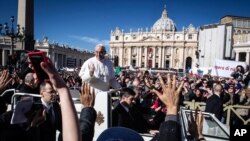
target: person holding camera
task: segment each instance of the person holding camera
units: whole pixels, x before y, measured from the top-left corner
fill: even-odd
[[[236,69],[231,75],[234,79],[239,80],[243,80],[244,70],[243,66],[239,65],[235,67],[237,68]]]

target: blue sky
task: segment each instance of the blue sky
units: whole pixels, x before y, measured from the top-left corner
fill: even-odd
[[[35,0],[35,39],[41,39],[45,36],[47,36],[51,42],[54,41],[60,44],[66,44],[72,47],[82,49],[93,51],[95,44],[99,43],[108,44],[110,37],[110,31],[115,29],[115,27],[119,27],[126,32],[129,32],[130,28],[136,32],[138,28],[142,28],[145,30],[146,27],[150,28],[160,17],[165,4],[166,5],[169,17],[174,21],[177,27],[177,30],[182,30],[182,26],[187,26],[192,23],[195,27],[213,23],[218,23],[220,18],[226,15],[230,15],[250,17],[250,0]],[[0,0],[0,23],[9,22],[10,15],[17,16],[17,0]]]

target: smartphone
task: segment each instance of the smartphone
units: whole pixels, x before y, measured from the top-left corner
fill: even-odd
[[[46,79],[49,79],[48,75],[47,75],[41,67],[40,64],[42,61],[45,62],[47,61],[46,56],[44,52],[31,52],[27,54],[29,55],[28,56],[30,60],[36,74],[38,79],[40,80],[38,81],[42,81]]]

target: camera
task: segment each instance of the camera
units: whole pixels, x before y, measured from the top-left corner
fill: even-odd
[[[28,56],[30,60],[36,74],[38,79],[41,81],[42,81],[49,78],[48,76],[41,67],[40,64],[42,62],[46,62],[47,60],[46,61],[46,56],[44,52],[32,52],[28,53]]]

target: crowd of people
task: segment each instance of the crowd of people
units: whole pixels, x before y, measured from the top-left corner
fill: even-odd
[[[95,49],[95,56],[84,62],[83,66],[79,72],[58,72],[49,58],[40,64],[42,68],[50,78],[41,82],[37,77],[28,58],[21,61],[20,68],[16,69],[10,74],[7,68],[2,68],[0,76],[0,95],[6,90],[12,88],[20,92],[40,95],[40,98],[33,98],[30,96],[23,96],[19,98],[19,102],[32,102],[32,106],[29,108],[28,112],[23,115],[28,119],[20,123],[12,124],[12,119],[16,112],[12,110],[7,111],[7,105],[11,103],[11,99],[12,93],[0,97],[0,141],[11,141],[23,139],[30,141],[51,141],[60,140],[81,141],[79,140],[89,141],[93,140],[95,123],[97,114],[94,108],[95,102],[95,95],[101,91],[107,91],[112,88],[118,91],[114,94],[119,98],[112,101],[112,127],[122,127],[131,129],[137,133],[148,133],[154,136],[152,140],[165,141],[165,140],[174,141],[181,140],[181,126],[178,119],[178,113],[180,106],[184,106],[184,101],[189,101],[202,102],[206,103],[205,112],[213,113],[222,123],[225,123],[226,115],[223,111],[223,105],[241,105],[250,106],[250,86],[249,88],[250,73],[241,66],[237,66],[231,78],[223,78],[207,74],[202,76],[191,74],[180,76],[176,73],[152,73],[148,71],[143,71],[139,69],[132,71],[128,69],[115,72],[111,61],[105,57],[106,51],[104,45],[98,44]],[[202,134],[203,118],[201,112],[196,112],[195,117],[191,116],[189,123],[189,131],[195,140],[205,140]],[[79,87],[80,99],[81,103],[84,107],[81,111],[80,118],[78,119],[69,89],[71,87]],[[249,119],[250,115],[249,109],[237,109],[237,112],[245,119]],[[241,125],[243,122],[232,113],[230,126]],[[108,138],[113,138],[126,140],[126,136],[109,136],[101,134],[98,140],[108,140]],[[116,128],[113,130],[125,130],[122,128]],[[60,134],[57,138],[56,134],[57,130]]]

